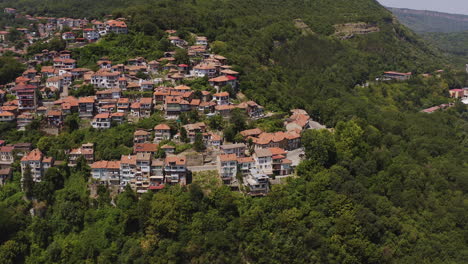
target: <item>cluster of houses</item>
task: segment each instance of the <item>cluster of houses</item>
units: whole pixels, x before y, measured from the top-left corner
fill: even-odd
[[[293,109],[290,117],[285,120],[284,125],[286,131],[271,133],[264,132],[258,128],[251,129],[240,132],[246,143],[228,144],[220,146],[220,153],[217,158],[217,169],[223,183],[235,188],[243,185],[247,188],[249,195],[265,195],[269,190],[268,179],[272,176],[285,176],[293,174],[293,161],[288,158],[288,151],[299,149],[301,146],[301,131],[312,128],[310,124],[312,122],[309,116],[304,110],[298,109]]]
[[[81,119],[89,120],[90,126],[96,129],[108,129],[113,125],[136,119],[149,117],[156,112],[163,113],[166,120],[179,119],[182,113],[193,111],[205,116],[219,115],[227,119],[235,109],[239,109],[252,119],[264,118],[264,108],[252,100],[233,103],[233,97],[238,85],[239,72],[234,71],[225,57],[209,52],[207,37],[196,36],[194,45],[190,46],[188,42],[177,36],[175,30],[167,30],[167,38],[173,45],[187,50],[190,62],[185,64],[176,63],[175,52],[167,51],[160,59],[149,61],[141,57],[133,58],[122,64],[115,64],[105,56],[97,61],[98,71],[78,67],[70,51],[54,51],[44,50],[28,61],[29,68],[13,82],[0,89],[0,122],[16,122],[18,129],[24,129],[35,119],[41,116],[45,126],[63,128],[65,116],[76,113]],[[269,189],[269,178],[274,175],[283,176],[293,174],[293,162],[287,158],[288,152],[300,148],[301,131],[311,127],[310,117],[304,110],[294,109],[284,124],[284,131],[268,133],[257,128],[240,132],[245,143],[230,144],[224,141],[222,133],[217,131],[209,131],[205,122],[182,125],[186,132],[186,142],[195,143],[197,135],[201,135],[205,147],[218,154],[215,163],[223,183],[237,188],[243,185],[250,195],[265,195]],[[176,147],[172,142],[181,142],[181,132],[172,127],[169,122],[160,124],[149,130],[137,130],[134,134],[134,147],[132,155],[122,155],[120,160],[95,160],[93,142],[68,151],[68,166],[75,166],[82,160],[91,167],[92,178],[96,182],[121,189],[129,185],[138,193],[161,189],[168,185],[178,184],[183,185],[190,183],[191,174],[186,157],[175,153]],[[126,34],[126,26],[124,20],[91,21],[92,28],[87,28],[88,22],[57,19],[70,28],[81,28],[84,34],[89,34],[91,41],[111,31],[118,34]],[[27,169],[31,169],[33,180],[39,182],[47,169],[58,163],[51,157],[47,157],[39,150],[30,148],[21,155],[21,167],[23,176]],[[192,80],[199,78],[207,78],[210,89],[200,91],[183,84],[185,80]],[[0,148],[0,164],[13,162],[13,146],[5,145]],[[94,88],[95,94],[91,96],[73,97],[68,93],[86,84]],[[0,179],[6,180],[12,169],[6,165],[0,169]],[[71,31],[61,36],[71,41]],[[137,96],[125,96],[126,92],[139,92]],[[49,64],[36,71],[35,65]],[[140,72],[149,77],[142,80]],[[156,158],[162,152],[164,158]]]
[[[4,14],[13,15],[17,19],[21,19],[30,23],[27,27],[17,28],[15,29],[23,34],[24,34],[25,44],[28,45],[38,40],[53,37],[59,37],[68,42],[95,42],[103,36],[111,33],[120,34],[128,34],[128,28],[123,18],[113,19],[104,21],[83,19],[79,19],[63,17],[59,18],[53,17],[34,16],[18,13],[16,9],[10,8],[4,8]],[[13,28],[6,26],[0,33],[0,41],[5,42],[8,35]],[[67,32],[62,32],[66,29],[70,29]]]
[[[239,73],[231,69],[224,57],[208,52],[206,38],[198,37],[200,45],[187,47],[191,64],[173,64],[175,52],[166,52],[163,57],[157,60],[149,61],[141,57],[130,59],[124,64],[114,64],[109,59],[104,57],[97,61],[98,71],[77,67],[77,62],[72,57],[70,51],[65,50],[60,52],[45,50],[33,56],[32,60],[28,61],[29,68],[20,76],[0,90],[0,121],[17,121],[19,128],[24,128],[37,116],[43,116],[50,126],[61,127],[66,116],[77,112],[81,118],[89,118],[92,126],[98,129],[110,128],[113,123],[122,123],[127,118],[147,118],[156,110],[162,110],[168,119],[177,119],[183,112],[197,111],[208,116],[218,114],[227,118],[234,109],[242,109],[252,118],[260,118],[264,115],[263,107],[252,101],[233,104],[229,93],[223,90],[227,86],[237,89]],[[186,79],[194,79],[207,76],[212,91],[198,91],[180,83]],[[77,98],[68,95],[69,91],[79,88],[84,85],[92,85],[96,91],[95,95]],[[124,96],[124,92],[141,92],[151,97],[128,98]],[[54,107],[45,107],[41,102],[61,96],[53,103]],[[142,79],[137,77],[138,73],[163,77]],[[42,66],[38,72],[34,67],[49,62],[52,66]],[[16,96],[17,100],[7,101],[6,94]],[[78,81],[79,85],[72,85]],[[185,45],[180,43],[173,45]]]

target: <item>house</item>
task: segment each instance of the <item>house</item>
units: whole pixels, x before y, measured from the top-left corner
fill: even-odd
[[[124,113],[120,113],[118,112],[116,113],[112,113],[110,114],[111,118],[111,122],[114,122],[118,124],[122,124],[123,123],[125,118],[125,114]]]
[[[453,98],[463,98],[464,96],[464,89],[452,89],[450,90],[449,91],[450,97]]]
[[[214,108],[216,112],[224,118],[229,118],[231,114],[232,110],[236,108],[234,105],[229,105],[225,104],[223,105],[216,105]]]
[[[33,122],[34,118],[34,116],[29,112],[23,112],[23,113],[17,116],[17,124],[18,130],[25,130],[27,126]]]
[[[159,190],[165,187],[164,182],[164,160],[160,159],[153,159],[151,163],[151,170],[149,179],[150,181],[148,189],[151,190],[156,191],[154,190]]]
[[[16,14],[16,9],[14,8],[4,8],[4,13],[11,14]]]
[[[149,180],[151,168],[151,154],[147,153],[137,153],[136,156],[136,163],[137,171],[135,175],[135,178],[131,180],[131,185],[134,190],[138,193],[146,193],[150,184],[150,180]]]
[[[108,89],[99,91],[96,92],[96,97],[98,100],[115,99],[119,99],[121,96],[121,89],[119,88],[110,88],[112,89]]]
[[[386,81],[387,80],[392,80],[403,81],[408,80],[411,78],[412,74],[411,72],[404,73],[391,71],[387,71],[386,73],[385,71],[382,77],[382,80]]]
[[[111,72],[104,70],[100,70],[91,76],[91,82],[95,87],[100,88],[107,88],[105,89],[114,88],[118,88],[119,86],[119,80],[120,72]]]
[[[216,67],[212,65],[208,64],[200,64],[193,67],[193,75],[197,77],[203,77],[207,76],[211,78],[213,78],[216,74]]]
[[[246,185],[248,192],[248,194],[252,196],[263,196],[267,194],[269,190],[269,178],[267,175],[256,169],[251,169],[248,175],[242,179],[245,187]]]
[[[237,86],[237,78],[233,76],[227,75],[222,75],[217,77],[216,77],[208,80],[210,85],[216,88],[220,88],[226,86],[226,85],[230,85],[232,88],[236,88]]]
[[[288,150],[293,150],[299,148],[301,145],[301,135],[294,131],[283,132],[279,132],[271,133],[264,133],[260,134],[257,138],[252,138],[254,145],[255,143],[255,148],[266,148],[277,147],[282,148]]]
[[[182,103],[182,97],[178,96],[166,96],[164,108],[166,116],[169,117],[175,117],[179,116],[182,110],[181,101]]]
[[[98,31],[94,29],[90,28],[87,28],[83,29],[83,38],[84,38],[89,42],[93,42],[97,41],[100,37],[100,35]]]
[[[64,118],[62,112],[57,110],[48,110],[46,114],[47,121],[50,126],[61,127],[63,124]]]
[[[134,148],[133,150],[134,154],[141,153],[147,153],[151,155],[155,155],[158,150],[158,144],[154,143],[136,143],[135,145],[134,143]]]
[[[101,114],[97,114],[93,119],[91,123],[92,127],[96,129],[107,129],[111,127],[111,118],[110,113],[99,113]]]
[[[237,158],[236,154],[220,154],[222,155],[218,155],[217,162],[217,166],[219,174],[224,184],[231,184],[231,182],[236,179],[235,178],[237,174]]]
[[[7,181],[11,179],[13,174],[13,169],[10,167],[6,168],[0,168],[0,186],[4,185]]]
[[[69,154],[69,158],[68,165],[74,167],[72,166],[76,166],[77,162],[80,157],[84,157],[84,158],[88,164],[92,164],[94,160],[94,144],[92,143],[85,143],[87,144],[82,144],[82,146],[81,147],[76,149],[72,149]]]
[[[170,154],[171,154],[175,153],[175,149],[176,149],[174,146],[166,144],[167,145],[162,146],[161,149],[167,154],[165,155]]]
[[[106,184],[116,186],[120,186],[120,161],[97,161],[90,165],[92,178],[97,181],[101,184]]]
[[[245,130],[240,132],[241,135],[246,139],[250,137],[257,137],[264,132],[259,128],[255,128],[253,129]]]
[[[220,136],[216,134],[210,133],[209,144],[210,145],[216,148],[219,148],[222,144],[223,141],[222,140],[221,136]]]
[[[171,138],[171,131],[170,127],[166,124],[159,124],[154,127],[154,133],[155,139],[154,137],[154,142],[159,142],[163,140],[170,140]]]
[[[97,64],[101,70],[111,70],[112,68],[112,62],[106,58],[104,57],[97,61]]]
[[[213,95],[214,97],[213,101],[214,100],[219,105],[228,105],[229,103],[229,93],[227,92],[221,92]]]
[[[253,157],[255,161],[256,169],[266,174],[271,175],[273,174],[273,168],[272,159],[273,155],[269,149],[256,149],[254,155],[253,153]]]
[[[220,148],[220,149],[223,154],[235,154],[237,157],[241,157],[245,156],[246,146],[244,143],[238,143],[236,144],[221,145]]]
[[[292,173],[292,161],[287,159],[286,158],[287,153],[284,149],[278,148],[269,148],[268,150],[271,152],[272,156],[272,173],[275,175],[288,175]]]
[[[11,122],[15,120],[16,118],[15,114],[12,113],[7,111],[2,111],[4,112],[0,112],[0,122]]]
[[[172,44],[178,46],[183,46],[187,44],[187,42],[182,39],[181,39],[177,36],[169,36],[168,38],[171,43]]]
[[[137,162],[136,155],[123,155],[121,156],[120,165],[120,183],[121,187],[125,187],[128,184],[130,184],[132,179],[134,179],[137,171]]]
[[[130,103],[129,98],[119,98],[117,102],[117,112],[122,113],[126,113],[128,112],[130,107]]]
[[[123,34],[127,34],[128,32],[128,28],[125,22],[124,21],[116,20],[110,20],[105,22],[105,29],[107,33]]]
[[[136,117],[140,117],[141,105],[139,102],[135,102],[130,105],[130,111],[132,116]]]
[[[95,97],[91,96],[87,97],[80,97],[78,100],[78,106],[79,116],[83,118],[88,118],[93,116],[94,114],[94,109]]]
[[[28,165],[31,170],[31,175],[34,182],[40,182],[45,173],[48,168],[52,167],[53,163],[53,158],[44,156],[42,152],[38,149],[34,149],[34,150],[30,152],[21,159],[22,182]]]
[[[0,149],[0,168],[10,167],[11,165],[14,161],[14,155],[13,150],[14,152],[14,147],[12,146],[1,146]]]
[[[254,118],[258,118],[263,116],[264,114],[264,108],[253,101],[246,101],[248,102],[243,102],[238,105],[237,107],[241,109],[244,109],[249,117]]]
[[[171,156],[165,158],[165,165],[164,169],[165,173],[165,179],[167,184],[176,184],[178,183],[182,185],[186,185],[187,183],[188,170],[187,169],[187,162],[185,157]]]
[[[237,157],[238,170],[243,174],[247,174],[251,169],[256,168],[255,163],[255,159],[254,161],[253,157],[239,157],[238,159]]]
[[[72,32],[66,32],[62,34],[62,39],[68,42],[73,41],[74,41],[76,37],[74,33]]]
[[[144,97],[140,99],[140,117],[146,118],[151,116],[153,107],[153,102],[152,98],[150,98]]]
[[[18,99],[18,106],[19,110],[35,110],[38,104],[38,102],[37,87],[33,85],[17,85],[14,89],[15,92]]]
[[[151,133],[144,130],[138,130],[134,132],[134,137],[133,142],[136,143],[143,143],[149,141],[149,139],[151,135]]]
[[[195,41],[195,45],[201,45],[206,46],[208,45],[208,41],[206,37],[202,36],[197,36]]]

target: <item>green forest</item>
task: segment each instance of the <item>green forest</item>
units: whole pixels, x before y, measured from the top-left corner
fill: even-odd
[[[81,66],[91,65],[104,54],[119,62],[133,56],[158,57],[167,46],[162,38],[164,29],[177,29],[180,35],[190,32],[206,35],[213,44],[211,49],[227,58],[241,73],[241,92],[271,110],[285,113],[293,108],[305,108],[313,118],[334,130],[307,131],[301,136],[307,159],[297,167],[297,177],[289,179],[287,184],[275,186],[266,198],[254,198],[230,191],[228,187],[190,185],[186,187],[171,187],[154,194],[146,193],[140,198],[129,188],[114,198],[105,187],[99,187],[96,195],[91,196],[88,187],[89,167],[80,163],[75,169],[64,166],[48,170],[44,180],[22,192],[17,161],[13,181],[0,188],[0,263],[328,263],[464,263],[468,257],[468,168],[466,160],[468,147],[468,114],[466,106],[459,102],[449,109],[431,114],[419,113],[424,108],[448,102],[448,89],[468,86],[468,74],[457,71],[440,52],[425,44],[420,37],[393,19],[391,13],[372,0],[286,0],[230,0],[74,1],[19,0],[1,2],[4,7],[15,7],[31,14],[98,17],[111,13],[116,17],[127,17],[131,32],[128,36],[110,36],[102,41],[73,52]],[[73,115],[65,121],[66,129],[57,136],[48,136],[39,131],[35,122],[24,131],[17,131],[12,124],[0,124],[0,136],[9,142],[30,142],[50,156],[63,159],[65,150],[89,141],[97,143],[95,154],[104,159],[111,159],[130,152],[133,132],[138,128],[151,128],[163,120],[156,114],[135,124],[123,124],[101,133],[91,129],[75,129],[80,121]],[[334,24],[365,22],[378,27],[380,31],[343,40],[336,36]],[[371,82],[385,70],[412,71],[415,77],[408,81],[380,83]],[[440,76],[418,77],[422,73],[430,73],[439,69],[446,70]],[[296,18],[308,25],[308,30],[295,26]]]

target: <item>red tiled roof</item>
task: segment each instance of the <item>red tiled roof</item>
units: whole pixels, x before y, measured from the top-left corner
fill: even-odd
[[[186,163],[186,159],[185,157],[171,156],[170,157],[166,157],[165,162],[166,164],[171,163],[175,163],[177,165],[185,165]]]
[[[166,124],[159,124],[155,126],[154,129],[157,130],[170,130],[170,127]]]
[[[236,154],[223,154],[219,155],[219,157],[221,162],[228,161],[237,161],[237,157]]]

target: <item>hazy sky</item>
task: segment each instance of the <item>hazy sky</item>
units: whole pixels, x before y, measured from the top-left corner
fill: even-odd
[[[429,10],[443,12],[451,13],[464,14],[468,15],[468,0],[376,0],[384,6],[406,8],[424,10]]]

